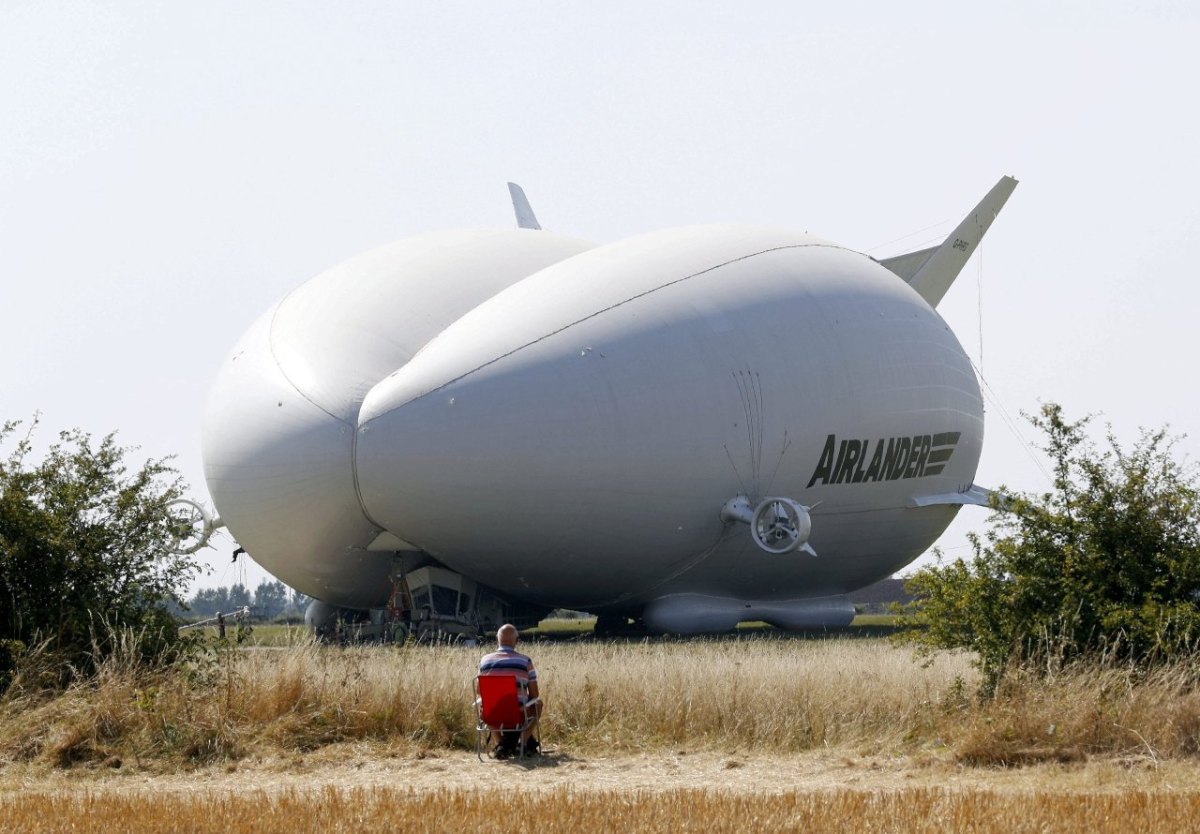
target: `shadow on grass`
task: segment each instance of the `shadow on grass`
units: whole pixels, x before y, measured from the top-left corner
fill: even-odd
[[[503,760],[497,760],[491,759],[485,760],[485,764],[494,764],[498,766],[515,766],[527,771],[557,768],[564,764],[581,761],[557,748],[549,748],[541,753],[523,758],[515,757]]]

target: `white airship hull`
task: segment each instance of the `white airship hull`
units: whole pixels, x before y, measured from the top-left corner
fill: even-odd
[[[973,481],[983,441],[983,405],[971,362],[934,308],[1016,183],[1005,177],[942,246],[881,263],[803,232],[730,225],[667,230],[599,247],[539,230],[523,194],[514,197],[524,230],[441,233],[406,239],[331,269],[291,293],[249,329],[217,377],[205,422],[206,479],[222,520],[252,556],[283,581],[332,606],[371,608],[385,604],[398,574],[418,564],[440,565],[519,603],[643,617],[655,630],[717,631],[748,617],[791,627],[848,619],[846,593],[894,572],[932,545],[963,503],[982,502]],[[768,548],[750,510],[755,507],[793,507],[771,523],[784,545]]]
[[[953,518],[955,506],[906,507],[914,493],[947,493],[971,485],[983,438],[982,400],[969,361],[946,324],[913,290],[871,259],[802,235],[735,226],[665,232],[588,251],[517,283],[456,321],[416,357],[368,393],[360,416],[357,469],[363,503],[372,519],[466,575],[531,601],[590,610],[639,606],[663,594],[694,592],[760,599],[840,594],[888,574],[926,549]],[[830,434],[862,441],[957,434],[950,462],[938,474],[808,485]],[[787,495],[814,506],[812,544],[823,557],[772,555],[752,546],[747,528],[722,523],[720,506],[737,493]]]
[[[308,281],[263,315],[248,331],[223,364],[208,401],[203,440],[206,482],[223,522],[256,561],[291,586],[315,598],[339,605],[363,607],[383,604],[391,589],[392,554],[367,550],[381,529],[364,515],[357,493],[354,458],[358,411],[365,393],[458,317],[508,285],[549,264],[588,249],[586,242],[542,232],[482,230],[437,233],[409,238],[361,255]]]

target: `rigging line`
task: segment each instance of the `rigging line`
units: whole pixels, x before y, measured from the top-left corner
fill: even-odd
[[[746,367],[746,406],[750,413],[750,418],[746,423],[750,428],[750,477],[753,481],[755,477],[755,466],[754,461],[756,444],[758,443],[758,413],[756,409],[758,397],[754,389],[754,372]]]
[[[755,480],[757,486],[761,486],[762,458],[764,447],[765,417],[765,407],[760,373],[755,370],[754,375],[758,406],[756,465]]]
[[[922,249],[934,244],[939,244],[945,240],[945,238],[940,236],[939,237],[929,238],[922,241],[916,245],[916,250]]]
[[[749,465],[750,469],[749,482],[757,485],[757,479],[755,463],[755,448],[757,433],[755,405],[756,399],[753,389],[753,381],[751,373],[748,369],[744,374],[746,397]]]
[[[978,247],[977,294],[978,332],[979,352],[979,369],[981,376],[984,363],[983,307],[983,269],[984,259],[983,242],[980,241]]]
[[[723,445],[723,446],[736,477],[741,488],[742,494],[748,495],[748,492],[738,470],[728,449],[727,445]]]
[[[238,578],[233,574],[231,582],[231,574],[235,569],[233,564],[226,558],[224,561],[224,568],[222,569],[218,587],[231,587]]]
[[[756,454],[756,445],[757,429],[755,407],[755,395],[753,391],[753,382],[751,371],[747,370],[738,372],[743,394],[743,407],[745,412],[750,472],[750,480],[757,485],[758,480],[757,469],[755,464]]]
[[[246,561],[249,558],[247,554],[243,553],[241,558],[238,563],[238,571],[239,583],[248,590],[248,573]]]
[[[791,442],[787,431],[785,428],[783,444],[772,475],[764,494],[768,496],[771,492],[783,459],[789,449]]]
[[[983,299],[984,265],[984,241],[980,241],[978,247],[979,259],[977,269],[977,322],[979,350],[979,364],[972,363],[992,402],[996,407],[1003,422],[1047,480],[1053,482],[1052,478],[1037,455],[1032,452],[1033,444],[1024,437],[1018,424],[1008,412],[996,391],[992,387],[983,372],[984,356]]]
[[[1024,437],[1017,423],[1004,406],[997,393],[992,387],[980,369],[971,362],[984,386],[985,394],[997,409],[1002,421],[1014,437],[1018,440],[1021,447],[1034,463],[1049,483],[1053,483],[1053,478],[1047,470],[1040,459],[1033,453],[1034,445]]]
[[[902,241],[943,225],[950,223],[952,220],[948,219],[930,225],[900,237],[877,245],[863,251],[870,252],[895,243]]]
[[[1001,420],[1018,439],[1022,440],[1022,444],[1032,448],[1032,444],[1027,442],[1021,430],[1019,421],[1014,418],[1000,400],[998,395],[987,380],[980,373],[980,378],[984,383],[984,392],[988,400],[996,409],[997,413]]]
[[[744,389],[744,382],[741,371],[732,372],[736,384],[738,388],[739,396],[743,410],[748,445],[752,453],[753,443],[751,429],[751,423],[752,417],[748,395]]]
[[[1020,429],[1018,421],[1014,419],[1004,406],[999,400],[997,394],[981,376],[984,383],[983,392],[989,404],[995,408],[995,413],[1011,434],[1021,441],[1022,447],[1032,448],[1032,444],[1028,443]]]
[[[742,391],[741,382],[738,371],[731,371],[731,375],[737,387],[740,403],[743,410],[743,415],[745,418],[746,410],[745,398]]]
[[[912,248],[904,247],[908,251],[894,252],[889,254],[885,254],[875,260],[886,260],[921,251],[927,248],[933,248],[939,245],[945,241],[945,237],[928,238],[912,246]]]

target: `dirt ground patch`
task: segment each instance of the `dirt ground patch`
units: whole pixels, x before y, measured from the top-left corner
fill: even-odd
[[[239,762],[171,772],[122,761],[63,770],[37,766],[10,766],[0,771],[0,796],[31,793],[221,793],[251,790],[273,792],[387,787],[420,792],[446,790],[519,789],[523,791],[673,791],[683,789],[707,789],[746,794],[840,790],[892,791],[919,788],[1062,793],[1126,792],[1200,792],[1200,764],[1175,761],[1157,763],[1148,757],[1040,764],[1019,768],[963,767],[944,754],[886,757],[850,751],[829,751],[791,755],[683,750],[604,754],[551,750],[544,756],[523,761],[478,761],[472,752],[419,749],[389,750],[373,745],[337,745],[309,754],[244,759]]]

